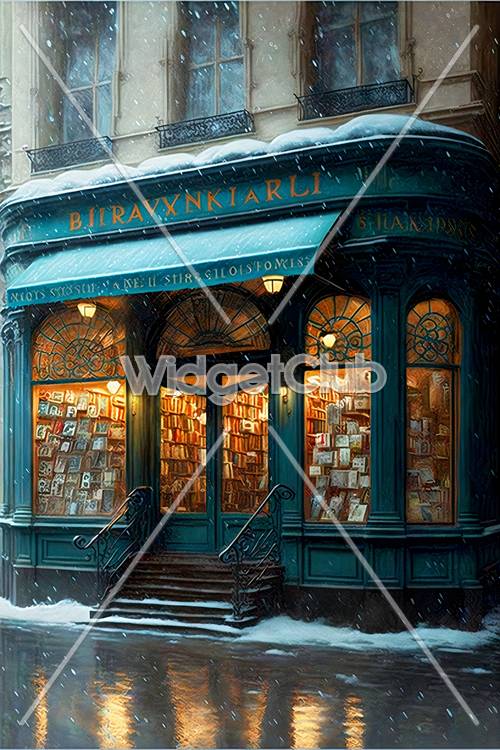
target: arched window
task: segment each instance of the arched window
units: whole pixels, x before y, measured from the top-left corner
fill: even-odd
[[[407,469],[406,493],[407,519],[409,523],[452,523],[454,519],[454,498],[456,399],[460,350],[458,317],[453,306],[445,300],[433,298],[415,304],[408,314],[407,327]]]
[[[305,380],[308,390],[305,399],[305,470],[315,488],[305,487],[305,517],[311,521],[327,521],[334,517],[345,523],[363,523],[368,519],[370,504],[370,447],[371,407],[368,371],[359,358],[369,359],[371,355],[371,311],[369,302],[357,296],[338,295],[321,299],[310,313],[306,328],[306,353],[316,356],[324,355],[328,365],[327,370],[312,370],[305,373]]]
[[[48,316],[34,333],[32,343],[34,510],[40,515],[82,515],[89,516],[108,515],[125,498],[125,386],[119,357],[125,354],[125,333],[123,325],[117,322],[106,310],[88,304],[83,316],[76,305]]]
[[[220,354],[228,352],[261,351],[269,349],[270,343],[267,321],[254,302],[242,293],[232,289],[218,289],[211,292],[229,319],[227,323],[213,305],[210,299],[203,292],[195,292],[182,299],[167,315],[157,352],[158,356],[168,353],[180,358],[194,356],[198,354]]]

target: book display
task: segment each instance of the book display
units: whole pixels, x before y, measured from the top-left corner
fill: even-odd
[[[206,398],[202,396],[174,392],[162,387],[160,394],[161,399],[160,494],[161,511],[165,512],[176,499],[194,473],[205,460],[206,452]],[[176,512],[206,512],[206,468],[202,473],[197,477],[177,508]]]
[[[226,433],[223,452],[223,483],[222,508],[223,512],[252,513],[268,493],[268,395],[267,390],[261,393],[249,393],[239,390],[234,399],[223,407],[223,428]]]
[[[126,489],[125,466],[125,444],[126,432],[125,409],[125,390],[123,384],[114,395],[107,390],[107,383],[47,385],[33,387],[33,453],[35,512],[42,515],[109,515],[125,499]]]
[[[305,398],[306,443],[305,448],[305,470],[316,490],[312,493],[306,486],[306,519],[312,521],[326,521],[334,517],[344,523],[362,523],[367,521],[370,508],[370,396],[368,392],[339,393],[332,389],[318,384]],[[310,372],[306,374],[306,382],[316,383],[320,373]]]
[[[453,521],[452,495],[451,490],[452,464],[450,447],[452,434],[452,371],[440,369],[410,368],[408,373],[407,478],[407,521],[414,523],[449,523]]]

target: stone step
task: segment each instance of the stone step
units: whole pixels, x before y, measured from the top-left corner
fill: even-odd
[[[167,607],[172,610],[182,610],[182,612],[189,612],[196,613],[201,611],[206,613],[223,616],[228,616],[232,614],[232,603],[225,601],[191,601],[167,599],[159,599],[142,597],[134,598],[127,598],[120,595],[112,601],[111,606],[130,608],[136,607],[140,609],[147,608],[153,611],[159,610],[160,611]]]
[[[131,630],[142,630],[157,631],[179,635],[187,635],[209,637],[238,637],[241,633],[241,628],[230,624],[188,623],[181,620],[164,620],[155,616],[141,619],[130,617],[125,617],[115,616],[109,617],[103,617],[96,623],[95,628],[113,629],[122,631]]]

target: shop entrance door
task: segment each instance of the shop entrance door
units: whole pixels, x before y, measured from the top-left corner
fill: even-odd
[[[268,492],[268,391],[253,393],[239,390],[223,405],[217,405],[205,396],[180,393],[161,388],[160,495],[162,513],[176,502],[176,510],[167,527],[166,543],[169,550],[210,553],[218,552],[228,544]],[[223,430],[225,436],[218,450],[211,450]],[[207,452],[212,456],[204,468],[199,468],[205,463]]]

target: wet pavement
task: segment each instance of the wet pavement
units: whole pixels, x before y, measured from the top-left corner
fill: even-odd
[[[421,653],[406,653],[383,650],[349,650],[311,646],[275,646],[258,643],[228,642],[191,638],[180,639],[136,633],[94,631],[83,644],[67,668],[35,710],[28,726],[19,726],[18,721],[80,633],[79,628],[60,625],[0,624],[0,747],[71,748],[247,747],[251,748],[464,747],[496,747],[500,741],[500,695],[498,678],[500,667],[500,640],[472,651],[436,650],[436,655],[480,720],[477,728],[463,712]]]

